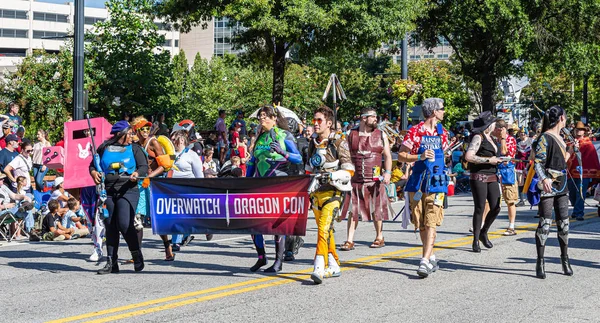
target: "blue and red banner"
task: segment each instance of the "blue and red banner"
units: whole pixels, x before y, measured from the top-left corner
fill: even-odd
[[[195,179],[173,178],[152,178],[150,188],[150,211],[152,219],[153,234],[199,234],[203,233],[242,234],[305,235],[309,201],[308,188],[311,181],[311,176],[296,176],[253,178],[217,178]]]

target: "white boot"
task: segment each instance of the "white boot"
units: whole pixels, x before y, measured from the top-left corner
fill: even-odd
[[[90,261],[94,262],[98,262],[100,258],[101,254],[99,253],[97,249],[94,249],[94,250],[90,257],[89,258]]]
[[[325,278],[336,277],[340,277],[341,275],[341,269],[338,264],[332,253],[328,253],[328,267],[325,271],[324,276]]]
[[[311,273],[311,278],[315,283],[316,284],[321,284],[323,280],[324,274],[324,258],[322,255],[318,255],[315,257],[314,264],[314,270],[312,274]]]

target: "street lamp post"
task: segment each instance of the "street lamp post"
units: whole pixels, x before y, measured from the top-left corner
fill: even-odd
[[[408,76],[407,53],[407,37],[405,36],[401,42],[401,79],[406,80]],[[401,126],[402,131],[407,129],[407,121],[408,117],[407,112],[407,101],[402,99],[400,108]]]
[[[73,63],[74,67],[73,80],[74,84],[73,85],[74,89],[73,94],[73,120],[83,120],[84,92],[83,90],[84,86],[84,0],[75,0],[75,10],[74,33],[74,48]]]

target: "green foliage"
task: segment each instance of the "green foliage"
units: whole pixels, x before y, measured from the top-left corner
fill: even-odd
[[[467,120],[474,106],[469,93],[466,87],[462,81],[457,67],[451,63],[440,60],[423,60],[419,61],[411,61],[408,66],[410,79],[416,83],[422,86],[421,90],[415,93],[408,101],[408,108],[411,108],[422,103],[424,99],[434,97],[444,99],[445,114],[443,123],[448,128],[455,125],[457,121]],[[398,66],[393,66],[388,72],[397,74]]]
[[[414,27],[413,22],[424,8],[424,0],[382,0],[378,1],[364,0],[330,0],[326,1],[306,0],[285,1],[281,0],[270,1],[258,0],[207,1],[201,0],[165,0],[157,3],[156,10],[183,30],[189,30],[191,26],[201,24],[211,20],[213,16],[226,17],[241,23],[245,27],[236,38],[237,43],[248,51],[252,61],[261,60],[266,64],[270,64],[273,72],[273,90],[272,97],[274,101],[282,101],[284,93],[285,56],[291,48],[295,49],[297,56],[304,60],[317,55],[325,56],[340,50],[351,51],[360,55],[379,47],[381,42],[399,38]]]
[[[138,114],[157,112],[162,111],[172,98],[165,94],[164,86],[168,83],[171,73],[169,52],[160,48],[166,39],[157,32],[157,27],[154,23],[154,16],[146,13],[152,7],[154,0],[112,0],[106,3],[111,17],[105,21],[96,24],[94,34],[87,37],[91,41],[86,50],[96,67],[109,77],[101,85],[100,102],[91,108],[94,112],[112,119],[118,117],[122,111]],[[117,97],[120,105],[113,105]]]
[[[65,47],[56,54],[50,54],[43,51],[37,51],[32,55],[25,58],[21,64],[17,67],[17,71],[7,76],[4,86],[5,97],[16,101],[21,107],[20,113],[26,127],[26,136],[33,139],[38,129],[47,129],[52,140],[57,140],[63,136],[63,124],[71,115],[73,108],[72,98],[73,94],[73,60],[71,48]],[[83,87],[89,92],[90,104],[96,103],[99,91],[99,83],[104,81],[104,75],[94,67],[93,62],[88,60],[85,64],[86,73]]]

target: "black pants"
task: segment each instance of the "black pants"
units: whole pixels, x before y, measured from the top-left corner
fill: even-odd
[[[108,256],[113,258],[115,262],[118,258],[118,251],[120,236],[122,234],[127,244],[130,251],[140,250],[140,246],[137,235],[137,232],[134,226],[135,209],[139,199],[139,192],[132,192],[120,197],[109,196],[105,203],[108,210],[110,217],[104,220],[106,231],[106,238],[107,252]]]
[[[556,221],[559,245],[561,252],[561,256],[568,256],[568,250],[569,217],[568,214],[569,198],[567,194],[563,194],[557,196],[541,198],[539,205],[538,204],[539,209],[540,221],[535,235],[537,254],[539,258],[543,258],[547,239],[549,235],[552,222],[552,211],[554,210],[556,217]]]
[[[500,186],[498,182],[491,182],[487,183],[473,180],[470,180],[470,184],[474,202],[473,227],[474,241],[479,241],[480,234],[482,233],[486,234],[500,212],[500,199],[501,197]],[[490,209],[482,228],[483,211],[484,212],[486,201],[489,203]]]

